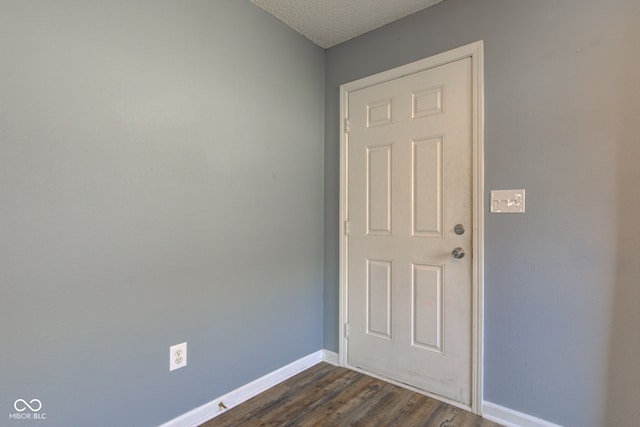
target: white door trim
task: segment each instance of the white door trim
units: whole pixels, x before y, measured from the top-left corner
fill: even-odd
[[[484,107],[483,42],[479,41],[437,55],[348,83],[340,85],[340,243],[339,284],[340,288],[339,333],[339,362],[341,366],[347,366],[347,343],[345,335],[345,326],[348,315],[347,247],[348,243],[345,225],[347,220],[348,204],[347,183],[348,171],[348,135],[346,127],[348,110],[348,98],[350,92],[466,58],[472,58],[473,100],[472,120],[473,124],[473,156],[472,160],[473,168],[473,247],[472,276],[472,395],[470,411],[480,414],[482,409],[483,391],[483,298],[484,282],[483,278],[484,254],[484,139]]]

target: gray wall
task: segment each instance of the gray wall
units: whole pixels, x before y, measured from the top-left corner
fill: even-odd
[[[236,0],[142,1],[39,1],[5,0],[0,3],[0,327],[2,359],[0,371],[0,424],[63,426],[155,426],[322,347],[322,302],[324,51],[250,3]],[[48,420],[34,423],[7,420],[15,399],[41,399]],[[168,347],[186,340],[188,344],[188,367],[169,373]]]
[[[612,425],[627,427],[636,426],[639,418],[640,350],[640,298],[638,257],[640,236],[638,189],[640,185],[639,151],[640,47],[640,4],[637,0],[583,1],[450,0],[327,50],[325,115],[325,269],[324,346],[330,350],[338,349],[338,269],[339,85],[372,74],[478,40],[485,41],[485,139],[486,195],[492,189],[525,188],[527,192],[527,213],[523,215],[493,215],[486,212],[485,269],[485,400],[568,426],[589,427]]]

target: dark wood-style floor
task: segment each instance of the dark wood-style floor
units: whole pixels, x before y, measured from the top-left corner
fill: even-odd
[[[320,363],[217,417],[199,427],[278,426],[358,426],[367,427],[388,426],[407,427],[414,426],[437,427],[499,427],[499,425],[468,412],[425,396],[348,369]]]

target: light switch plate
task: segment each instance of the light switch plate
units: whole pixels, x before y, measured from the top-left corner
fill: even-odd
[[[491,213],[525,213],[525,189],[519,189],[517,190],[497,190],[491,191]]]

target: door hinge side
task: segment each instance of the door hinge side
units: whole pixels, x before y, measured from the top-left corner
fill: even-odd
[[[349,234],[349,222],[350,221],[346,220],[344,222],[344,233],[347,237]]]
[[[350,131],[350,123],[348,118],[345,118],[344,121],[344,131],[345,133],[349,133]]]
[[[349,334],[350,330],[349,325],[350,324],[346,323],[344,325],[344,336],[345,338],[349,338]]]

